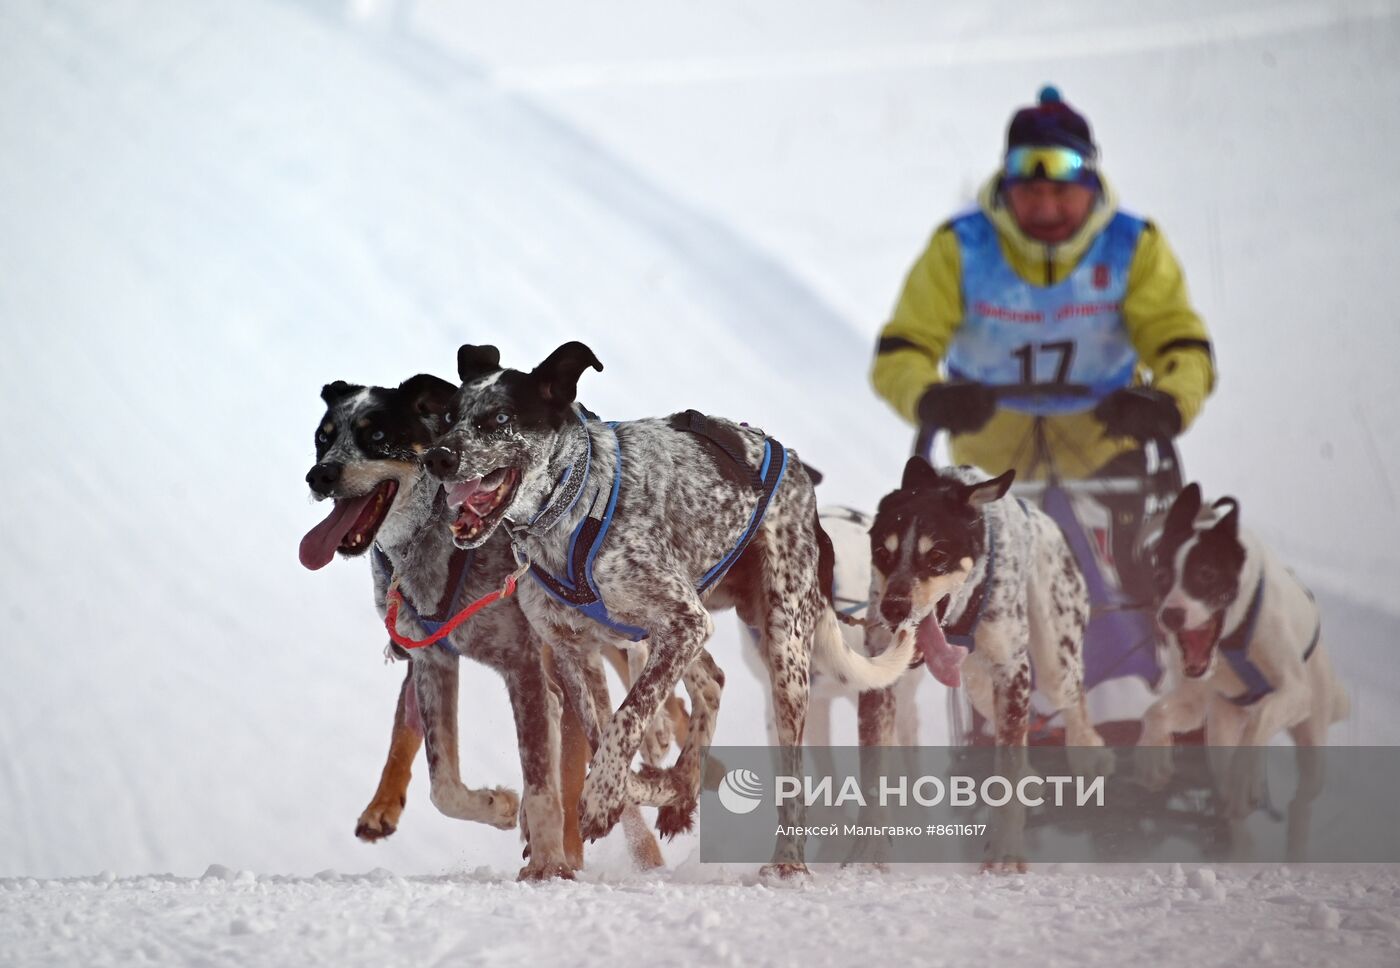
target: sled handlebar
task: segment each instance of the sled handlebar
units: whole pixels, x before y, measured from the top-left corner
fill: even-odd
[[[1050,397],[1091,398],[1094,392],[1088,385],[1052,382],[1048,383],[1024,383],[985,385],[997,402],[1013,399],[1038,399]],[[920,425],[913,453],[931,460],[935,438],[944,428],[935,424],[925,423]]]
[[[1021,398],[1066,397],[1087,398],[1093,395],[1093,389],[1086,385],[1079,384],[1053,383],[1022,383],[989,385],[988,388],[997,400]]]
[[[1064,480],[1051,468],[1050,479],[1071,492],[1103,497],[1107,496],[1150,493],[1173,494],[1183,485],[1179,457],[1173,441],[1165,437],[1151,441],[1147,449],[1150,455],[1146,473],[1141,477],[1129,476]],[[1087,385],[1049,382],[987,385],[997,402],[1016,399],[1077,398],[1092,400],[1095,395],[1093,389]],[[919,429],[913,453],[932,462],[935,437],[944,428],[924,423]],[[1046,481],[1016,481],[1012,489],[1024,497],[1040,496],[1047,486]]]

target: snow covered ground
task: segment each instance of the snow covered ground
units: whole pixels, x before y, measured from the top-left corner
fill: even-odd
[[[1220,868],[1048,872],[1000,878],[945,871],[879,875],[855,871],[827,871],[800,888],[778,889],[690,867],[665,875],[529,887],[483,872],[405,878],[382,868],[359,876],[280,877],[214,867],[201,878],[99,876],[52,881],[0,881],[0,961],[7,965],[115,965],[176,963],[251,968],[267,965],[524,965],[569,968],[580,965],[717,966],[839,966],[884,963],[953,968],[971,963],[1066,968],[1140,963],[1206,966],[1393,966],[1400,952],[1400,877],[1393,868],[1301,869]]]
[[[459,342],[497,342],[508,362],[531,363],[563,339],[585,338],[608,368],[587,378],[583,399],[610,418],[696,407],[765,425],[828,474],[823,499],[869,506],[890,484],[909,435],[869,392],[864,374],[875,332],[922,240],[994,164],[1006,117],[1050,79],[1090,115],[1124,196],[1164,224],[1217,339],[1222,386],[1182,448],[1191,474],[1242,499],[1245,514],[1316,587],[1357,715],[1334,731],[1337,742],[1400,744],[1400,670],[1391,656],[1400,626],[1400,410],[1392,396],[1400,200],[1391,152],[1400,147],[1400,11],[1384,2],[1283,2],[946,6],[911,1],[488,3],[256,0],[230,5],[17,0],[0,6],[0,289],[6,428],[0,436],[0,601],[6,664],[0,679],[0,963],[418,961],[603,963],[843,963],[869,951],[953,964],[975,951],[1116,964],[1123,949],[1171,963],[1394,963],[1397,877],[1391,868],[1192,872],[1087,869],[992,881],[949,871],[826,872],[798,891],[769,891],[745,869],[699,867],[693,836],[668,847],[671,874],[631,875],[616,838],[597,847],[582,885],[516,887],[517,837],[439,817],[419,780],[398,834],[371,848],[350,835],[380,768],[401,669],[382,665],[363,561],[304,573],[293,550],[318,513],[304,498],[322,382],[394,382],[423,369],[449,376]],[[508,706],[493,676],[464,670],[465,772],[475,783],[517,783]],[[763,699],[724,620],[715,652],[731,673],[718,742],[758,742]],[[928,683],[925,721],[934,729],[943,703]]]

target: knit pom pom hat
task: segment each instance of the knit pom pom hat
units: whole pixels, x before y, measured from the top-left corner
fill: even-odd
[[[1096,158],[1097,152],[1088,121],[1063,100],[1057,88],[1047,85],[1039,93],[1037,105],[1018,110],[1011,120],[1007,134],[1007,152],[1022,146],[1061,146],[1077,151],[1088,160]]]

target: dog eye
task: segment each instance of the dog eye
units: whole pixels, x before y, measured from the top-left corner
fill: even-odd
[[[329,435],[323,431],[318,431],[315,438],[317,443],[323,444],[329,441]]]
[[[1174,577],[1170,568],[1160,566],[1155,569],[1153,575],[1154,583],[1159,593],[1165,595],[1170,591],[1174,582]]]
[[[375,430],[371,435],[371,440],[377,442],[382,441],[385,437],[384,431],[380,430]]]
[[[493,419],[494,424],[498,426],[504,425],[510,421],[511,417],[509,412],[503,410],[495,413]]]

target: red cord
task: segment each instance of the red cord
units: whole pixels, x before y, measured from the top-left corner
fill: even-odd
[[[461,610],[437,630],[422,640],[414,640],[399,633],[396,628],[402,596],[395,582],[388,592],[385,625],[391,640],[396,644],[406,649],[422,648],[432,645],[449,635],[460,625],[486,606],[514,594],[517,583],[517,574],[508,575],[502,587],[489,593]]]

